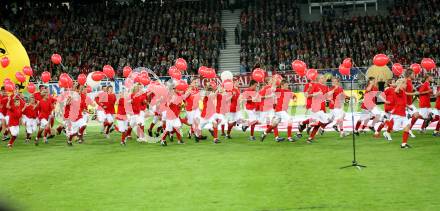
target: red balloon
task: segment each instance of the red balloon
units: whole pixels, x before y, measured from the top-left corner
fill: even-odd
[[[187,62],[182,58],[178,58],[175,63],[176,68],[181,71],[183,71],[187,70]]]
[[[205,72],[204,77],[210,79],[216,78],[216,74],[215,69],[211,68],[208,68]]]
[[[350,68],[345,67],[342,63],[339,67],[339,71],[341,75],[348,75],[346,76],[350,75]]]
[[[264,70],[260,69],[261,68],[258,68],[254,69],[254,70],[252,74],[252,79],[258,82],[264,82],[265,75]]]
[[[115,74],[115,72],[112,66],[110,65],[105,65],[103,68],[103,73],[104,73],[106,77],[111,78],[113,78]]]
[[[49,82],[51,78],[51,74],[49,72],[45,71],[41,74],[41,79],[44,83],[48,83]]]
[[[346,68],[351,69],[352,65],[352,61],[351,58],[347,58],[343,60],[342,65]]]
[[[170,78],[172,78],[176,80],[180,80],[182,78],[182,74],[181,73],[178,69],[177,67],[173,66],[171,66],[168,71],[168,75],[172,77]]]
[[[209,68],[205,66],[201,66],[200,68],[199,66],[198,73],[200,75],[204,75],[201,73],[203,73]]]
[[[93,71],[92,78],[94,81],[102,81],[100,80],[104,79],[105,75],[103,72],[99,71],[95,71],[94,73]]]
[[[27,86],[27,89],[29,93],[34,93],[36,89],[36,86],[31,82],[29,82]]]
[[[27,66],[26,66],[24,67],[23,68],[23,72],[25,75],[32,76],[33,75],[33,71],[31,67]]]
[[[395,74],[393,75],[400,76],[403,72],[403,66],[399,63],[394,63],[392,67],[392,72]]]
[[[410,69],[412,69],[417,76],[420,72],[421,72],[422,68],[420,64],[416,63],[412,64],[411,63]]]
[[[53,54],[51,57],[52,64],[53,63],[57,65],[61,63],[62,59],[60,55],[58,54]]]
[[[308,80],[316,80],[316,79],[318,75],[318,73],[316,69],[310,69],[308,70],[306,75]]]
[[[9,83],[4,83],[5,90],[8,92],[13,92],[15,89],[15,85],[11,82],[7,82]]]
[[[87,93],[91,93],[92,91],[92,87],[88,85],[86,88],[87,92]]]
[[[429,71],[435,69],[436,67],[435,61],[433,59],[429,58],[423,58],[421,62],[421,66],[425,69]]]
[[[86,83],[87,77],[85,74],[82,74],[78,75],[78,76],[77,80],[80,85],[84,85]]]
[[[188,89],[188,85],[186,81],[184,80],[178,80],[176,83],[176,87],[175,85],[176,90],[182,91],[186,91]]]
[[[298,73],[298,72],[302,73],[306,71],[307,67],[306,63],[302,62],[304,61],[298,60],[294,60],[291,65],[292,65],[292,69],[296,72]],[[299,73],[298,75],[300,75]]]
[[[222,87],[227,91],[231,91],[233,88],[233,84],[232,80],[225,80],[224,82],[223,80]]]
[[[10,61],[8,57],[7,58],[6,56],[2,58],[1,61],[1,65],[4,69],[5,68],[9,65]]]
[[[133,69],[129,66],[125,66],[123,69],[123,77],[125,77],[125,78],[129,76],[131,74],[132,70]]]
[[[150,79],[148,76],[147,74],[147,76],[143,75],[140,75],[139,80],[139,81],[143,86],[144,84],[144,86],[149,84],[151,80]]]
[[[25,82],[26,78],[24,74],[21,72],[16,72],[15,76],[18,81],[22,83]]]
[[[389,60],[388,56],[387,56],[384,54],[378,54],[374,56],[373,60],[373,64],[377,66],[381,66],[380,67],[384,66],[388,64]]]
[[[60,87],[63,88],[68,88],[69,82],[68,76],[63,74],[61,74],[59,78],[59,81],[58,82]]]

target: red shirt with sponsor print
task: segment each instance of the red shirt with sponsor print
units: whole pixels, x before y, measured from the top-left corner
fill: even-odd
[[[34,106],[36,105],[28,105],[24,107],[23,114],[24,115],[28,118],[33,119],[37,118],[38,114],[38,111],[36,107]]]
[[[17,106],[12,102],[10,104],[10,108],[8,110],[9,122],[8,126],[10,127],[15,126],[19,126],[21,117],[22,117],[22,111],[23,107],[21,105]]]
[[[396,102],[393,111],[392,109],[392,114],[402,116],[406,116],[407,97],[406,96],[405,92],[402,90],[401,89],[399,93],[396,92],[395,98],[400,100],[396,100]]]
[[[294,94],[293,92],[288,89],[284,89],[278,88],[276,90],[277,102],[275,106],[275,111],[278,112],[283,111],[287,111],[289,106],[290,99],[293,99],[295,95]]]
[[[311,109],[312,100],[312,96],[311,98],[310,96],[306,98],[306,109]],[[306,84],[305,83],[304,90],[303,92],[306,93],[310,90],[309,89],[313,84],[314,83],[310,82]]]
[[[137,93],[138,94],[133,93],[131,96],[132,101],[132,105],[133,113],[135,114],[139,114],[141,110],[142,105],[146,99],[145,100],[145,95]]]
[[[256,107],[256,102],[253,102],[252,98],[257,94],[254,88],[248,88],[244,90],[243,95],[246,100],[245,104],[245,108],[248,110],[254,110]]]
[[[420,94],[419,97],[419,107],[422,108],[429,108],[431,107],[430,98],[432,91],[430,87],[430,83],[426,81],[420,86],[418,90],[420,93],[423,92],[430,91],[429,93],[425,94]]]
[[[115,106],[114,108],[116,101],[116,95],[112,93],[110,94],[108,94],[107,101],[108,102],[104,102],[105,107],[104,112],[107,114],[115,114]]]
[[[392,87],[387,87],[384,91],[386,101],[390,102],[390,104],[384,104],[384,109],[387,113],[392,111],[395,105],[397,98],[396,100],[396,96],[395,89]]]
[[[234,113],[236,112],[240,109],[239,108],[238,100],[240,96],[240,92],[239,89],[235,88],[234,88],[230,91],[227,92],[230,94],[232,94],[232,97],[230,101],[231,102],[230,107],[230,111],[228,111]]]
[[[41,119],[45,119],[48,120],[51,113],[53,109],[53,105],[52,98],[48,98],[46,99],[42,99],[39,101],[38,108],[39,113],[38,117],[41,121]]]
[[[334,90],[333,94],[331,97],[331,99],[329,104],[329,108],[332,109],[338,108],[342,108],[343,102],[344,104],[345,96],[344,91],[342,87],[338,86],[335,90],[335,87],[331,87],[330,90]]]

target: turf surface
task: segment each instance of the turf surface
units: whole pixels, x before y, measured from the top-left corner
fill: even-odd
[[[316,143],[306,144],[304,138],[296,143],[275,143],[271,135],[263,142],[249,142],[241,132],[233,131],[234,140],[224,140],[221,144],[215,145],[208,141],[196,144],[187,140],[185,145],[170,143],[168,147],[161,147],[157,144],[140,144],[130,140],[125,148],[119,145],[119,134],[114,133],[109,141],[97,132],[97,127],[89,127],[85,144],[66,147],[63,135],[52,139],[49,144],[41,144],[37,147],[23,143],[23,137],[18,140],[13,150],[1,146],[0,153],[1,166],[0,193],[1,198],[19,209],[30,210],[298,210],[440,210],[440,161],[440,140],[428,134],[417,134],[418,138],[408,141],[414,148],[405,150],[399,148],[401,133],[393,134],[394,141],[389,143],[381,139],[371,138],[371,134],[362,135],[358,140],[358,161],[368,167],[361,171],[354,168],[340,169],[340,167],[351,164],[352,158],[351,138],[339,139],[335,133],[328,133],[318,137]]]

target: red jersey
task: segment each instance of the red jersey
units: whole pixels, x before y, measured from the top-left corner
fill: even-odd
[[[8,110],[9,122],[8,126],[10,127],[15,126],[19,126],[20,120],[22,116],[22,108],[24,107],[20,106],[22,105],[16,106],[12,101],[10,107]]]
[[[83,117],[83,111],[81,108],[81,97],[77,98],[75,97],[74,99],[73,97],[69,105],[66,106],[69,106],[69,112],[68,119],[70,119],[72,121],[77,121]],[[75,106],[70,106],[73,105]]]
[[[216,97],[216,95],[212,95],[211,93],[211,95],[203,97],[203,108],[201,113],[201,117],[205,119],[211,118],[213,114],[214,116],[215,110],[215,104],[214,104]]]
[[[313,83],[312,86],[311,90],[310,88],[308,94],[313,94],[321,92],[322,93],[313,97],[312,96],[312,101],[311,108],[312,112],[315,112],[322,111],[326,112],[326,108],[325,103],[326,99],[325,95],[328,91],[328,87],[322,84],[318,83]]]
[[[256,93],[255,89],[251,88],[246,88],[243,93],[244,97],[246,100],[245,104],[245,108],[248,110],[254,110],[256,108],[256,104],[252,99],[256,94]]]
[[[125,99],[124,97],[120,97],[118,101],[118,105],[116,119],[121,120],[126,120],[126,116],[125,103]]]
[[[97,110],[104,110],[103,107],[105,106],[105,102],[107,102],[108,98],[108,94],[106,92],[100,91],[102,92],[99,92],[95,98],[95,101],[97,105],[98,105]]]
[[[373,85],[370,91],[366,91],[364,95],[364,99],[362,103],[361,108],[366,110],[370,110],[376,105],[377,99],[376,95],[379,90],[378,87],[374,86]]]
[[[33,94],[34,99],[38,102],[39,101],[42,99],[41,93],[39,92],[37,92]]]
[[[262,99],[261,100],[258,104],[257,109],[257,111],[269,111],[274,109],[275,99],[276,101],[275,97],[270,96],[274,94],[271,85],[266,85],[259,91],[259,95],[260,95]]]
[[[285,89],[277,88],[276,90],[277,102],[275,106],[275,111],[278,112],[283,111],[287,111],[289,106],[290,100],[290,99],[294,98],[294,93],[289,90],[290,89]]]
[[[188,111],[192,111],[198,109],[199,105],[200,97],[200,91],[196,88],[195,88],[190,91],[190,95],[187,96],[185,100],[185,110]]]
[[[329,104],[329,108],[332,109],[338,108],[342,108],[343,102],[344,104],[345,96],[344,91],[342,87],[338,86],[337,88],[333,87],[330,88],[330,90],[334,90],[333,94],[331,97],[330,103]]]
[[[412,93],[414,91],[414,87],[413,86],[412,81],[411,79],[407,79],[406,81],[407,85],[405,91],[409,93]],[[413,96],[409,95],[407,95],[405,96],[407,105],[411,105],[412,104]]]
[[[38,115],[38,111],[36,107],[34,106],[36,105],[27,105],[26,107],[25,105],[23,112],[22,112],[27,118],[32,119],[36,119]]]
[[[392,111],[392,114],[402,116],[406,116],[407,97],[406,96],[405,91],[401,90],[400,91],[399,93],[395,92],[395,98],[400,100],[396,100],[394,108]]]
[[[177,118],[180,116],[181,108],[181,107],[183,103],[183,94],[181,94],[175,93],[173,97],[172,96],[171,101],[169,104],[169,109],[167,112],[167,119],[172,120]],[[173,113],[169,113],[170,110]]]
[[[384,91],[386,101],[390,102],[390,104],[384,104],[384,111],[388,113],[392,111],[395,105],[397,99],[396,96],[395,89],[392,87],[387,87]]]
[[[418,90],[420,93],[423,92],[429,91],[429,93],[425,94],[420,94],[419,97],[419,107],[422,108],[429,108],[431,107],[430,98],[432,91],[430,87],[430,83],[426,81],[420,86]]]
[[[226,93],[218,93],[216,97],[216,113],[221,114],[227,114],[225,113],[229,112],[230,104],[230,100],[228,100],[228,94]]]
[[[106,114],[115,114],[115,108],[114,106],[116,102],[116,95],[112,93],[110,94],[108,94],[107,101],[107,102],[102,103],[106,106],[104,106],[105,109],[104,110]]]
[[[38,108],[39,113],[38,117],[41,121],[41,119],[45,119],[48,120],[51,113],[53,109],[53,107],[52,98],[48,98],[46,99],[42,99],[39,101]]]
[[[230,107],[229,112],[235,113],[236,112],[240,109],[239,108],[238,100],[240,96],[240,92],[239,89],[235,88],[234,88],[230,91],[228,91],[228,94],[232,94],[232,97],[230,101],[231,103],[230,102]]]
[[[312,96],[311,98],[310,96],[306,98],[306,109],[311,109],[312,101]],[[306,93],[308,93],[309,89],[313,84],[312,82],[308,82],[310,83],[305,84],[303,92]]]
[[[133,113],[135,114],[139,114],[141,110],[142,105],[146,99],[145,100],[145,95],[137,93],[133,93],[131,96],[132,101],[132,105]]]
[[[440,110],[440,97],[439,95],[436,99],[435,108],[439,110]],[[440,91],[440,86],[438,86],[437,89],[437,93],[439,93]]]
[[[0,106],[1,107],[0,111],[5,117],[7,114],[7,109],[8,111],[7,107],[8,99],[9,99],[7,95],[5,95],[1,97]]]

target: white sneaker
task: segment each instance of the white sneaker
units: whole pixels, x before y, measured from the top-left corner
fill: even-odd
[[[106,139],[110,139],[110,135],[108,134],[106,134]]]
[[[412,138],[416,138],[416,137],[413,133],[411,129],[409,132],[410,137]]]
[[[348,135],[344,132],[342,130],[340,133],[340,138],[343,138]]]
[[[386,141],[392,141],[392,139],[390,133],[389,134],[386,130],[383,134],[383,135],[385,138],[386,139],[388,140]]]

